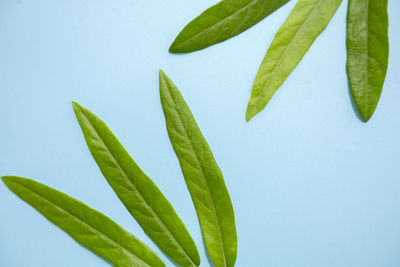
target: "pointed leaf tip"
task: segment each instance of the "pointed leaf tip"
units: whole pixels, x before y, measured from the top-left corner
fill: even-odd
[[[161,69],[159,71],[159,76],[161,80],[161,77],[166,76],[165,72]]]
[[[248,122],[259,112],[255,111],[254,110],[254,109],[251,103],[249,103],[249,104],[246,111],[246,121]]]
[[[248,112],[246,112],[246,122],[249,122],[252,118],[253,116]]]
[[[172,53],[178,53],[174,44],[174,42],[169,48],[169,52]]]
[[[20,180],[28,180],[25,178],[14,176],[2,176],[1,178],[4,184],[5,184],[8,188],[11,183],[16,183]]]
[[[4,182],[7,186],[9,182],[13,180],[13,178],[16,178],[13,176],[2,176],[1,178],[3,182]]]
[[[76,111],[76,110],[81,108],[82,106],[76,102],[74,101],[72,101],[72,105],[74,110]]]
[[[373,114],[374,113],[369,113],[367,114],[361,114],[361,118],[362,117],[364,123],[367,123],[371,118]]]

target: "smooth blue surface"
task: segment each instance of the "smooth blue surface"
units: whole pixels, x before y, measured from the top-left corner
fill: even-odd
[[[175,155],[169,142],[159,99],[158,84],[158,69],[163,68],[178,86],[190,106],[222,169],[234,204],[239,242],[237,267],[400,267],[400,52],[400,1],[389,1],[390,19],[390,61],[388,75],[376,113],[367,125],[361,122],[352,108],[345,70],[345,25],[347,1],[343,2],[330,24],[264,110],[249,123],[245,123],[245,110],[257,69],[275,33],[294,5],[293,1],[240,36],[202,51],[185,55],[168,54],[168,47],[185,24],[216,1],[151,0],[147,1],[123,0],[50,1],[4,0],[0,5],[0,175],[17,175],[36,179],[80,199],[109,216],[159,252],[128,213],[107,184],[90,155],[72,110],[71,101],[75,100],[103,118],[141,167],[157,184],[172,203],[192,234],[201,254],[202,266],[208,266],[198,222]],[[79,245],[0,184],[0,267],[31,267],[109,266],[106,262]],[[174,265],[162,255],[168,267]]]

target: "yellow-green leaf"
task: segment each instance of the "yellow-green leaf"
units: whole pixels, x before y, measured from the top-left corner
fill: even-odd
[[[188,106],[177,88],[164,72],[160,71],[160,93],[161,101],[166,121],[167,130],[172,144],[180,163],[183,174],[198,216],[207,249],[213,262],[216,267],[233,267],[236,260],[237,252],[237,238],[234,212],[230,197],[221,171],[215,160],[210,148],[202,134]]]
[[[100,212],[93,209],[80,201],[54,189],[30,179],[12,176],[6,176],[1,178],[9,189],[26,202],[38,211],[50,221],[59,227],[67,233],[79,243],[105,259],[117,267],[129,267],[133,266],[142,267],[163,267],[165,265],[154,252],[139,240],[120,226]]]
[[[260,67],[254,82],[250,100],[248,104],[246,115],[248,121],[265,107],[277,89],[278,89],[310,48],[312,44],[328,24],[334,14],[342,1],[343,0],[299,0],[287,19],[278,31],[274,38]]]
[[[200,258],[195,244],[183,223],[172,206],[152,180],[143,172],[120,143],[105,123],[94,114],[85,108],[76,103],[73,103],[75,113],[81,127],[89,149],[104,176],[115,192],[127,209],[140,225],[147,235],[174,261],[184,267],[191,267],[200,265]]]

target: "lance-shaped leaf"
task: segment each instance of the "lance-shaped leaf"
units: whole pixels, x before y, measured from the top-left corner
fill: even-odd
[[[182,266],[198,266],[200,263],[199,255],[195,244],[182,221],[180,219],[172,206],[152,180],[144,173],[130,156],[111,131],[106,124],[90,111],[76,103],[73,103],[74,110],[82,130],[90,151],[104,176],[115,192],[127,209],[140,225],[146,234],[173,260]]]
[[[248,104],[246,116],[247,121],[263,109],[267,104],[275,92],[282,84],[290,73],[296,66],[303,57],[315,40],[328,24],[334,14],[339,6],[342,0],[299,0],[287,19],[278,31],[274,38],[260,67],[254,82],[250,100]]]
[[[166,266],[153,251],[127,231],[103,214],[91,208],[82,202],[63,193],[30,179],[12,176],[6,176],[1,178],[9,189],[43,215],[50,221],[66,232],[79,243],[113,264],[114,266],[125,267],[136,266],[145,267]]]
[[[389,53],[387,0],[350,0],[348,5],[347,28],[347,50],[348,54],[347,65],[347,71],[351,90],[353,98],[361,116],[366,123],[373,114],[379,101],[387,70]]]
[[[177,88],[169,78],[160,70],[160,91],[161,101],[166,121],[167,130],[172,144],[180,163],[183,174],[198,216],[207,249],[215,266],[218,267],[233,267],[236,260],[237,250],[237,239],[233,206],[220,169],[216,162],[209,146],[202,134],[188,106]]]
[[[202,49],[230,38],[241,33],[263,19],[288,2],[290,0],[223,0],[208,9],[188,24],[180,33],[170,47],[169,51],[175,53],[181,53],[190,52]]]

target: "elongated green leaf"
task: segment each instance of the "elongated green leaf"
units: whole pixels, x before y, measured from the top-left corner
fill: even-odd
[[[248,104],[246,116],[247,121],[263,109],[267,104],[275,92],[282,84],[290,73],[296,66],[308,50],[314,41],[327,25],[339,6],[342,0],[299,0],[292,12],[276,34],[268,51],[260,67],[256,77],[254,83],[250,100]]]
[[[91,208],[80,201],[54,189],[30,179],[12,176],[6,176],[1,178],[7,186],[18,196],[37,210],[49,220],[66,232],[81,245],[85,246],[114,265],[123,267],[140,266],[146,267],[165,266],[165,265],[154,252],[139,240],[103,214]]]
[[[74,110],[89,148],[101,171],[117,195],[131,214],[138,222],[149,237],[173,260],[182,266],[198,266],[200,262],[198,251],[189,233],[171,205],[155,184],[137,165],[104,122],[91,112],[76,103],[73,103]]]
[[[372,116],[378,103],[382,90],[387,70],[389,53],[387,0],[350,0],[348,5],[347,28],[347,49],[348,53],[347,70],[350,86],[353,98],[362,118],[366,123]]]
[[[178,53],[190,52],[202,49],[230,38],[244,31],[260,21],[288,2],[290,0],[222,0],[222,1],[206,10],[186,26],[180,33],[170,47],[169,52]]]
[[[233,267],[236,260],[237,250],[237,241],[234,212],[230,197],[221,172],[215,160],[208,144],[202,134],[188,106],[177,88],[169,78],[160,70],[160,89],[161,101],[166,121],[167,130],[172,144],[180,163],[185,180],[195,206],[207,248],[213,262],[216,267]]]

